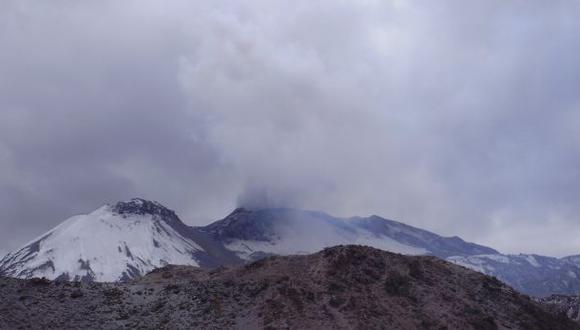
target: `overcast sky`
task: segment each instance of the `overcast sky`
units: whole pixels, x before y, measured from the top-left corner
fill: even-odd
[[[74,214],[89,212],[103,204],[138,196],[156,200],[177,211],[187,224],[205,224],[227,215],[237,204],[256,207],[283,206],[322,210],[340,216],[379,214],[447,236],[455,235],[511,253],[526,252],[560,256],[580,252],[580,1],[428,1],[151,1],[1,0],[0,9],[0,253],[19,247]]]

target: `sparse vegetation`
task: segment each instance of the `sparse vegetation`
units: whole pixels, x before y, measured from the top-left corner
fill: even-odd
[[[493,329],[500,328],[551,329],[569,329],[580,328],[570,320],[547,312],[529,299],[511,290],[498,280],[431,257],[411,257],[394,254],[365,247],[349,246],[329,248],[317,254],[306,256],[271,257],[249,265],[236,268],[205,271],[185,266],[169,266],[159,269],[133,283],[55,283],[41,279],[23,280],[0,278],[0,330],[32,327],[45,329],[84,328],[188,329],[195,328],[349,328],[438,329]]]

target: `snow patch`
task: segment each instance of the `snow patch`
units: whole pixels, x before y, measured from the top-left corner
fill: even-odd
[[[541,267],[541,266],[533,255],[525,255],[524,257],[528,262],[528,263],[537,268]]]
[[[422,255],[430,253],[425,249],[403,244],[391,238],[384,236],[378,236],[366,230],[357,230],[353,232],[342,232],[335,229],[330,230],[318,231],[319,235],[310,235],[306,232],[301,232],[304,228],[283,228],[280,237],[269,241],[241,240],[233,240],[225,244],[226,248],[234,252],[241,258],[245,260],[250,260],[253,253],[261,253],[281,255],[285,255],[308,254],[317,252],[325,248],[338,245],[351,244],[368,246],[387,251],[410,255]]]

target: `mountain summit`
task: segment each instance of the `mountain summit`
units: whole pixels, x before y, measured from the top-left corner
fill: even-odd
[[[444,258],[451,256],[466,256],[484,254],[499,254],[496,250],[483,246],[466,242],[457,237],[443,237],[428,231],[376,216],[367,217],[339,218],[322,212],[280,208],[256,210],[237,209],[224,219],[204,227],[205,231],[215,239],[224,243],[225,247],[236,253],[241,259],[254,260],[266,255],[275,254],[285,255],[314,253],[327,247],[344,244],[354,244],[372,246],[383,250],[411,255],[429,254]]]
[[[331,246],[350,244],[369,246],[387,251],[410,255],[432,255],[498,278],[522,292],[537,296],[547,296],[554,293],[575,294],[580,292],[580,257],[574,256],[559,259],[534,255],[504,255],[489,247],[467,242],[456,236],[446,237],[379,216],[340,218],[322,212],[283,208],[267,209],[237,209],[223,219],[205,226],[191,227],[182,222],[176,213],[157,202],[135,198],[130,200],[104,206],[88,214],[72,217],[50,231],[0,259],[0,276],[24,278],[40,277],[80,281],[123,281],[139,277],[157,268],[172,264],[209,268],[242,264],[273,255],[294,255],[315,253]]]
[[[180,223],[181,221],[174,211],[167,208],[161,204],[155,201],[150,201],[139,198],[134,198],[128,201],[119,202],[111,207],[111,211],[124,217],[137,216],[144,216],[148,215],[170,223]]]
[[[208,246],[206,239],[200,244],[196,242],[189,227],[182,223],[175,213],[156,202],[136,198],[129,201],[104,206],[88,214],[75,216],[65,221],[52,230],[27,244],[22,248],[4,257],[0,262],[0,275],[23,278],[44,277],[51,279],[58,279],[82,281],[121,281],[141,276],[156,268],[171,264],[202,266],[207,260],[217,258],[209,256],[203,246]]]
[[[141,276],[156,268],[171,264],[211,267],[238,264],[272,255],[306,254],[319,251],[327,247],[344,244],[357,244],[371,246],[384,250],[412,255],[428,254],[445,258],[449,256],[466,256],[482,254],[498,254],[493,249],[467,242],[455,237],[447,238],[397,222],[378,217],[342,219],[320,212],[291,209],[265,209],[259,210],[237,209],[225,218],[203,227],[191,227],[183,223],[175,212],[154,201],[137,198],[105,206],[88,214],[72,217],[50,231],[0,260],[0,275],[22,278],[43,277],[54,279],[85,281],[122,281]]]

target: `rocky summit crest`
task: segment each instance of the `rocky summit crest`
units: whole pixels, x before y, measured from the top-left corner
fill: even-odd
[[[157,216],[162,219],[168,222],[181,222],[179,218],[174,211],[167,208],[161,204],[155,201],[151,201],[140,198],[132,198],[131,200],[119,202],[112,206],[112,211],[122,216],[137,215],[148,215]]]

